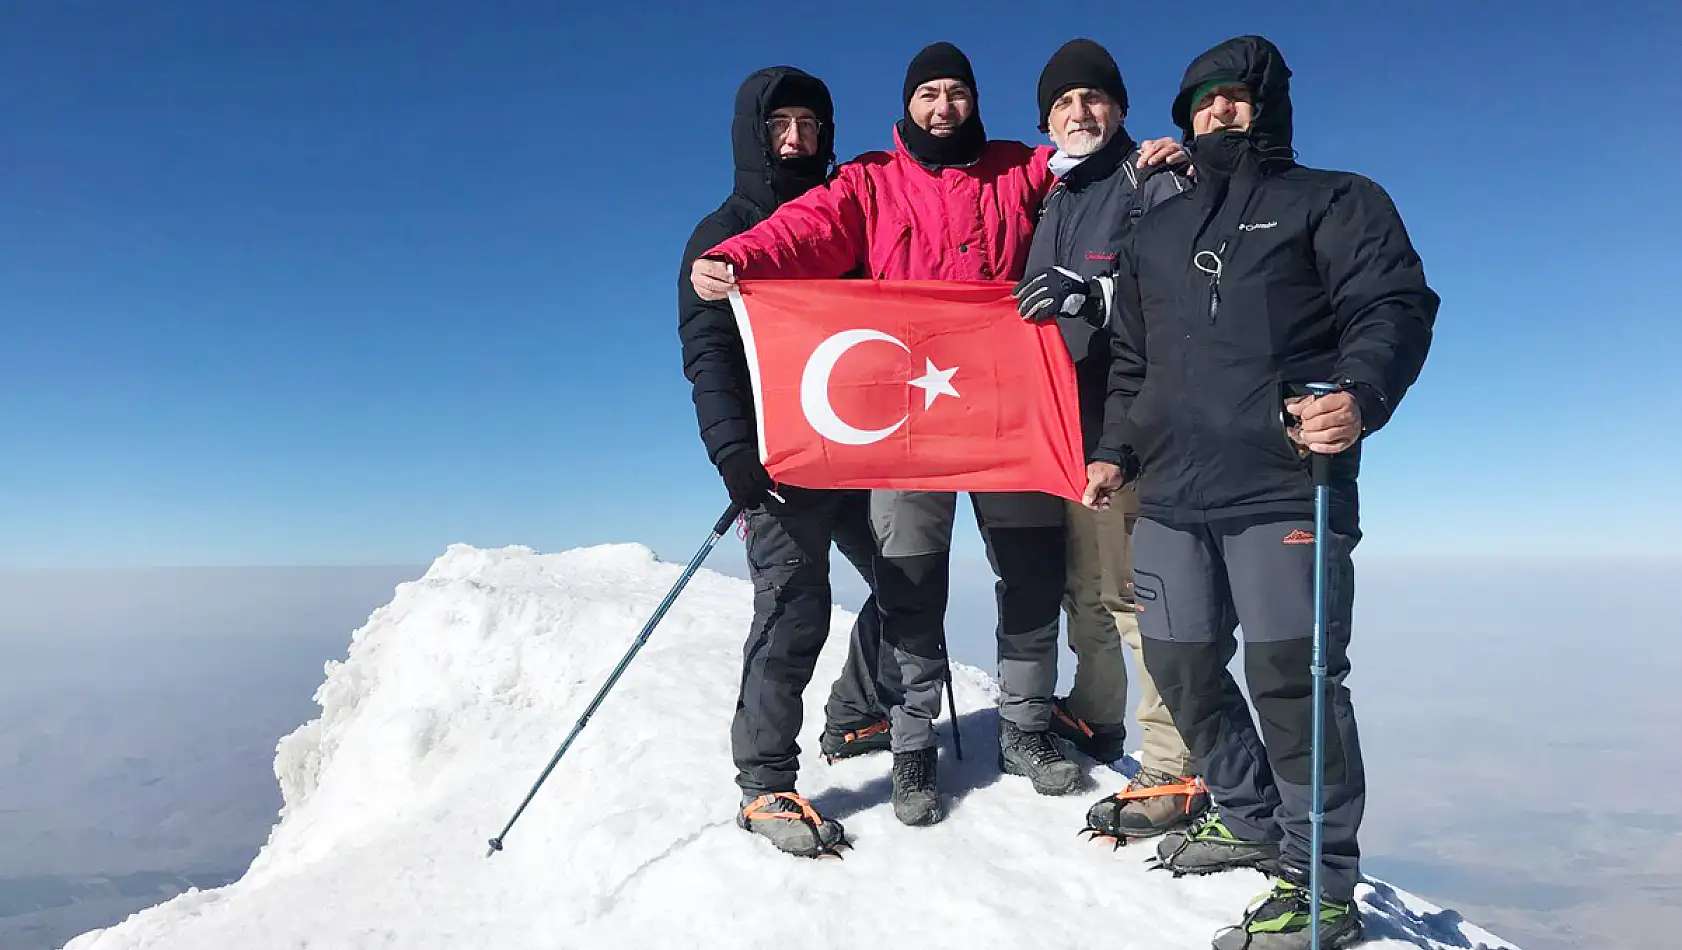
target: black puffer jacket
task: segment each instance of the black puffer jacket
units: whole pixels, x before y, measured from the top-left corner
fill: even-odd
[[[704,302],[695,294],[689,277],[694,258],[728,238],[745,231],[766,218],[782,203],[821,183],[834,161],[833,105],[823,82],[793,67],[773,67],[754,72],[737,91],[732,131],[735,172],[734,191],[718,208],[700,221],[684,248],[678,280],[678,325],[685,375],[690,380],[701,438],[713,464],[738,451],[757,450],[757,434],[750,374],[739,334],[728,301]],[[774,159],[765,120],[781,86],[787,82],[806,85],[804,100],[816,102],[820,126],[816,174],[798,175]]]
[[[1033,276],[1059,265],[1088,278],[1113,272],[1123,240],[1144,212],[1166,199],[1192,189],[1190,181],[1164,163],[1138,168],[1139,147],[1123,130],[1104,147],[1061,176],[1041,206],[1024,273]],[[1089,455],[1096,449],[1101,434],[1111,361],[1110,331],[1079,317],[1058,317],[1058,323],[1076,369],[1084,448]]]
[[[1141,514],[1182,523],[1249,514],[1304,514],[1313,510],[1309,471],[1288,440],[1281,415],[1284,398],[1303,382],[1340,381],[1355,394],[1368,436],[1384,425],[1420,372],[1428,350],[1439,303],[1397,211],[1384,189],[1360,175],[1306,168],[1293,161],[1289,71],[1279,51],[1264,38],[1249,36],[1225,42],[1199,57],[1186,72],[1172,115],[1187,133],[1200,187],[1183,197],[1164,202],[1138,223],[1124,248],[1116,289],[1117,333],[1103,440],[1094,456],[1118,462],[1129,448],[1143,465],[1139,482]],[[1190,139],[1190,99],[1196,89],[1215,79],[1243,82],[1252,89],[1256,111],[1249,134],[1218,133]],[[1334,493],[1353,503],[1359,444],[1333,464]]]

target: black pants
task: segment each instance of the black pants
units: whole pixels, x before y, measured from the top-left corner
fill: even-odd
[[[796,740],[803,721],[803,696],[828,635],[831,615],[830,550],[832,542],[874,588],[872,565],[875,548],[869,522],[868,491],[818,491],[782,487],[786,504],[773,500],[747,514],[747,559],[754,590],[754,620],[745,646],[742,681],[731,732],[738,785],[748,794],[795,790],[800,748]],[[831,709],[866,720],[881,720],[898,697],[898,667],[892,661],[883,665],[880,617],[873,593],[860,610],[850,641],[849,656],[831,699]]]
[[[1277,841],[1284,862],[1305,876],[1310,864],[1311,694],[1314,525],[1312,519],[1271,517],[1173,525],[1144,516],[1134,533],[1134,572],[1145,661],[1228,828],[1241,839]],[[1346,688],[1354,583],[1351,555],[1360,535],[1356,529],[1330,532],[1327,560],[1328,585],[1324,827],[1322,885],[1329,900],[1349,901],[1359,876],[1357,834],[1365,806],[1364,773],[1350,691]],[[1243,693],[1227,668],[1236,651],[1235,627],[1244,633],[1246,682],[1260,720],[1259,733]]]

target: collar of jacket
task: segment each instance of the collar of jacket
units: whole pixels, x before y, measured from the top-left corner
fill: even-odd
[[[983,129],[981,142],[975,149],[975,156],[969,160],[960,163],[946,164],[926,160],[907,144],[902,133],[901,123],[896,123],[893,130],[893,136],[896,150],[908,157],[925,170],[936,174],[947,168],[968,168],[977,164],[985,154],[987,143]]]
[[[1070,189],[1077,190],[1091,183],[1109,178],[1136,149],[1136,144],[1124,129],[1120,129],[1106,144],[1095,153],[1080,159],[1073,159],[1060,150],[1052,158],[1054,172],[1059,161],[1072,161],[1076,163],[1065,173],[1059,175],[1060,182]]]

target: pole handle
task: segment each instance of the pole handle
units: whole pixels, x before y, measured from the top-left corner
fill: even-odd
[[[1316,487],[1327,486],[1331,481],[1332,462],[1335,456],[1311,451],[1311,474],[1312,482]],[[1302,388],[1308,396],[1316,398],[1340,391],[1342,387],[1338,383],[1328,382],[1305,383]]]
[[[727,532],[734,521],[738,518],[742,511],[742,507],[732,502],[715,524],[712,530],[713,535],[722,536]]]
[[[1311,475],[1314,486],[1319,487],[1329,486],[1331,479],[1331,472],[1332,462],[1335,456],[1317,452],[1311,452]]]

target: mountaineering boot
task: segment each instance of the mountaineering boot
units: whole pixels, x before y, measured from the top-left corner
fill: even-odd
[[[1247,841],[1237,838],[1224,824],[1217,809],[1212,808],[1186,830],[1167,834],[1157,847],[1157,868],[1170,871],[1177,877],[1189,874],[1200,875],[1241,868],[1252,868],[1270,875],[1278,875],[1278,846],[1270,841]]]
[[[944,818],[944,811],[937,788],[937,767],[938,753],[935,747],[907,752],[894,752],[892,772],[892,803],[895,816],[901,823],[912,826],[936,824]]]
[[[1353,946],[1364,939],[1364,928],[1358,908],[1354,904],[1329,901],[1321,896],[1319,948],[1311,947],[1310,917],[1311,913],[1310,893],[1307,887],[1281,877],[1270,892],[1253,901],[1241,922],[1218,933],[1212,944],[1212,950],[1338,950]]]
[[[1045,795],[1063,795],[1079,788],[1083,775],[1080,768],[1064,756],[1053,740],[1049,731],[1027,731],[1006,720],[1000,720],[1000,768],[1005,773],[1029,777],[1036,792]]]
[[[827,723],[820,739],[820,749],[826,760],[832,763],[837,760],[890,749],[890,723],[886,718],[878,721],[842,727],[833,723]]]
[[[803,857],[840,857],[837,849],[847,844],[841,822],[821,817],[808,801],[793,792],[779,792],[757,796],[745,796],[736,819],[738,827],[769,839],[780,851]]]
[[[1114,839],[1118,847],[1127,839],[1152,837],[1192,824],[1210,808],[1210,798],[1201,781],[1195,778],[1179,777],[1145,767],[1124,790],[1107,797],[1094,804],[1087,813],[1087,831],[1094,835]]]
[[[1053,699],[1051,706],[1051,730],[1058,737],[1072,744],[1077,751],[1103,764],[1111,764],[1121,759],[1125,753],[1125,727],[1124,723],[1108,724],[1090,723],[1068,713],[1064,699]]]

